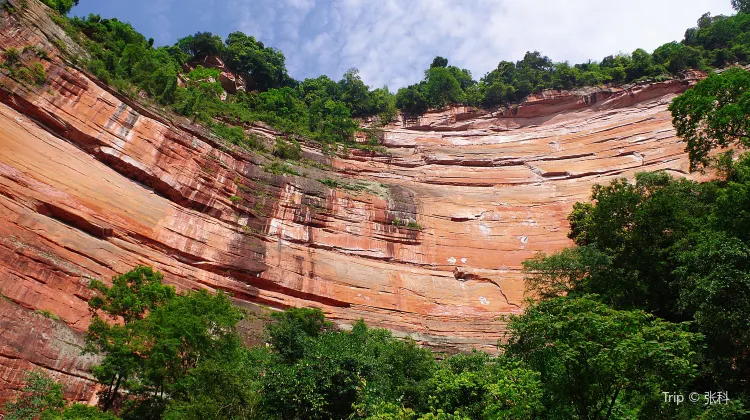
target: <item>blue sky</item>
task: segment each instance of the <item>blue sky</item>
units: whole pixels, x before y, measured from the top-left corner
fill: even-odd
[[[527,50],[538,50],[556,61],[581,62],[619,52],[630,52],[639,47],[649,51],[666,42],[681,39],[684,32],[704,13],[731,14],[730,0],[380,0],[374,1],[352,0],[82,0],[72,13],[79,16],[94,13],[127,21],[147,37],[153,37],[158,45],[174,43],[180,37],[200,31],[209,31],[224,36],[238,29],[284,52],[290,75],[298,79],[326,74],[337,81],[348,68],[357,67],[364,81],[372,87],[387,85],[393,90],[418,81],[436,54],[448,58],[451,64],[471,70],[476,80],[492,69],[502,60],[518,61]]]

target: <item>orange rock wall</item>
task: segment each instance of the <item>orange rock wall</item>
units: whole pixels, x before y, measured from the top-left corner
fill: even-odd
[[[42,45],[53,58],[43,61],[49,77],[43,86],[30,86],[0,74],[0,295],[0,401],[18,386],[22,370],[37,366],[54,373],[66,383],[70,399],[89,399],[94,386],[86,372],[93,360],[80,355],[82,333],[88,325],[89,279],[108,279],[139,264],[149,264],[164,272],[166,280],[181,289],[203,288],[230,291],[239,304],[265,304],[272,307],[316,306],[343,327],[360,319],[443,350],[478,348],[491,351],[503,333],[502,315],[522,311],[524,294],[520,263],[538,252],[553,252],[569,245],[566,217],[574,202],[588,199],[591,185],[649,170],[665,170],[685,176],[688,166],[683,144],[675,137],[666,105],[688,86],[688,82],[672,81],[621,89],[556,94],[534,98],[516,110],[495,114],[460,109],[431,113],[410,126],[395,124],[384,132],[388,155],[354,152],[348,158],[328,158],[312,147],[304,147],[305,157],[320,163],[296,168],[302,176],[274,175],[263,170],[270,157],[230,148],[198,126],[160,110],[120,96],[57,57],[56,38],[71,43],[49,20],[43,7],[34,1],[18,15],[1,15],[0,48]],[[353,187],[332,189],[318,181],[327,177]],[[394,219],[419,223],[421,231],[394,225]],[[53,312],[61,321],[50,320],[33,311]],[[269,130],[254,128],[261,135]]]

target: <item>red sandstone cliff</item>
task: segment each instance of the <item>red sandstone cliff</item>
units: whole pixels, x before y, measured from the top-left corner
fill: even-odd
[[[666,108],[671,99],[688,87],[683,80],[539,97],[500,115],[456,109],[428,114],[415,126],[394,125],[384,132],[388,155],[356,153],[346,158],[325,158],[318,149],[304,148],[305,156],[324,164],[299,168],[303,176],[273,175],[262,170],[266,156],[229,148],[199,127],[154,108],[123,98],[62,59],[55,46],[64,42],[73,54],[85,55],[54,25],[40,4],[32,0],[26,9],[0,15],[0,49],[38,45],[52,57],[43,61],[49,78],[43,86],[28,86],[0,74],[0,295],[0,401],[17,385],[24,369],[41,366],[66,381],[69,398],[86,400],[94,389],[86,370],[93,360],[80,356],[82,331],[88,326],[89,278],[108,279],[141,263],[155,266],[179,289],[200,288],[231,291],[240,305],[259,304],[275,307],[317,306],[343,326],[359,318],[437,347],[492,349],[504,330],[501,315],[521,311],[524,293],[519,264],[539,251],[552,252],[568,246],[566,216],[575,201],[587,200],[591,186],[641,171],[663,169],[685,176],[688,166],[682,143],[675,137]],[[363,186],[357,190],[332,189],[316,181],[325,177]],[[422,231],[393,226],[395,219],[417,221]],[[61,319],[53,321],[33,311],[48,311]]]

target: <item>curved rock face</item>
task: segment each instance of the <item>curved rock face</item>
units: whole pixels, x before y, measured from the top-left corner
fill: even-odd
[[[41,366],[66,381],[68,397],[85,401],[94,389],[86,370],[93,360],[80,356],[81,336],[88,324],[89,279],[108,279],[141,263],[162,270],[167,281],[181,289],[206,288],[231,292],[239,305],[258,304],[273,307],[316,306],[344,327],[359,319],[445,351],[474,348],[492,351],[503,333],[502,315],[522,311],[524,294],[520,263],[538,252],[553,252],[570,245],[566,217],[574,202],[587,200],[592,185],[650,170],[664,170],[687,176],[688,164],[683,145],[675,136],[666,107],[674,96],[687,88],[688,82],[672,81],[618,89],[546,95],[500,115],[457,108],[428,114],[415,124],[390,126],[383,135],[389,154],[354,152],[346,158],[328,158],[312,147],[303,147],[308,165],[295,168],[301,176],[275,175],[262,169],[270,157],[229,147],[200,128],[156,109],[121,97],[58,58],[55,45],[64,34],[30,27],[54,27],[39,4],[32,1],[29,8],[13,16],[3,15],[0,47],[39,45],[48,50],[52,59],[44,61],[49,80],[42,86],[28,86],[0,74],[0,282],[0,401],[18,386],[23,369]],[[33,311],[48,311],[61,319],[51,321]],[[268,129],[248,127],[262,136]]]

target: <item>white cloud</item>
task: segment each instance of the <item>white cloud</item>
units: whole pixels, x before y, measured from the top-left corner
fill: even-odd
[[[167,39],[172,37],[170,30],[171,27],[169,17],[169,13],[173,0],[155,0],[148,5],[147,10],[152,18],[153,22],[153,26],[157,29],[155,34],[150,36],[156,38]]]
[[[593,0],[570,0],[566,2],[547,0],[409,0],[361,1],[357,0],[307,1],[303,0],[232,0],[236,25],[240,29],[256,33],[269,44],[284,50],[292,76],[301,78],[326,74],[335,79],[350,67],[358,67],[365,82],[373,86],[388,85],[395,88],[420,80],[423,71],[437,54],[447,57],[453,64],[470,69],[477,79],[502,60],[519,60],[527,50],[538,50],[556,60],[585,61],[621,51],[628,52],[640,47],[651,50],[665,42],[681,39],[683,33],[705,12],[730,14],[729,0],[632,0],[628,2]]]
[[[337,80],[348,68],[357,67],[366,83],[375,87],[387,84],[393,89],[417,82],[436,55],[445,56],[454,65],[471,70],[475,78],[479,78],[503,60],[518,61],[527,50],[537,50],[557,61],[581,62],[619,52],[630,52],[639,47],[650,51],[663,43],[681,39],[686,28],[693,26],[702,13],[731,14],[730,0],[631,0],[627,2],[608,0],[328,0],[109,0],[105,2],[84,2],[73,11],[78,14],[99,13],[112,15],[131,22],[148,37],[153,36],[159,44],[172,43],[178,38],[199,31],[210,31],[224,36],[238,29],[284,52],[291,75],[296,78],[315,77],[323,73]]]

